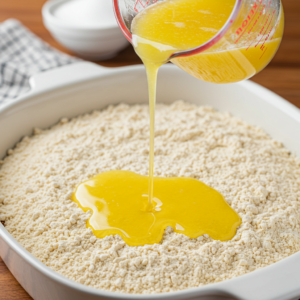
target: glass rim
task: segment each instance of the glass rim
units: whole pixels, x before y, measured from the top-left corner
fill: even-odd
[[[228,31],[236,19],[240,11],[242,4],[243,0],[236,0],[235,5],[229,17],[226,22],[220,30],[213,37],[203,44],[199,46],[186,50],[178,51],[173,53],[169,58],[170,59],[180,56],[188,56],[197,54],[202,52],[210,48],[218,42]],[[121,30],[129,42],[132,44],[132,35],[131,33],[125,24],[119,8],[119,0],[113,0],[113,4],[115,16],[118,24]]]

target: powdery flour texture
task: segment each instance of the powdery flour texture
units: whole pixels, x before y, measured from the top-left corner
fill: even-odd
[[[241,216],[242,223],[233,239],[225,242],[213,240],[207,235],[194,239],[173,232],[171,228],[167,228],[160,244],[135,247],[127,246],[119,236],[108,236],[103,239],[97,239],[85,224],[90,215],[84,212],[70,199],[77,185],[101,172],[111,170],[129,170],[144,175],[148,173],[149,115],[147,106],[134,106],[120,105],[70,120],[63,119],[60,123],[48,130],[35,129],[33,137],[24,137],[1,163],[0,178],[0,220],[5,222],[7,229],[17,241],[47,266],[69,278],[83,284],[105,290],[129,293],[155,293],[175,291],[221,281],[247,273],[276,262],[300,250],[300,161],[278,142],[274,141],[263,131],[225,113],[221,113],[207,107],[200,107],[179,101],[171,105],[158,105],[156,112],[155,157],[155,176],[186,176],[198,179],[222,193],[227,201]]]

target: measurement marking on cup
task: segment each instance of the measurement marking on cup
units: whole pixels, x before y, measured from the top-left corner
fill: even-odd
[[[271,14],[272,13],[269,13],[267,18],[264,24],[265,17],[268,15],[266,13],[262,22],[263,25],[260,32],[261,35],[263,31],[268,22],[269,18]],[[269,11],[271,3],[271,1],[269,1],[269,5],[267,9],[267,11]]]
[[[265,9],[265,5],[263,5],[261,10],[260,11],[258,18],[256,19],[253,25],[249,31],[248,32],[249,36],[250,35],[247,41],[247,44],[250,40],[250,43],[247,49],[245,50],[247,51],[256,39],[254,37],[253,39],[252,36],[250,34],[255,26],[257,23],[258,25],[258,22],[260,18],[262,15],[263,10]],[[250,39],[252,38],[252,40]]]
[[[271,2],[270,0],[266,11],[266,12],[269,11],[271,3]],[[265,12],[264,16],[264,20],[263,18],[262,23],[264,22],[265,18],[267,15]]]
[[[271,14],[269,13],[268,17],[267,17],[266,21],[263,25],[259,33],[262,34],[265,29],[266,24],[267,25],[269,18]]]
[[[267,24],[272,13],[266,14],[265,12],[264,17],[261,23],[262,23],[262,26],[259,32],[259,35],[255,36],[257,37],[253,39],[247,48],[246,51],[250,48],[255,41],[257,41],[257,38],[260,38],[258,42],[256,43],[255,47],[259,46],[258,45],[264,37],[272,21],[273,17],[275,13],[275,10],[274,10],[270,21],[266,29],[265,28],[265,27]],[[271,1],[269,1],[269,5],[266,11],[266,12],[269,11],[271,3]],[[262,15],[262,11],[261,10],[260,16]],[[263,52],[263,48],[259,48],[262,50]],[[265,41],[263,44],[267,41],[265,39]],[[266,19],[267,14],[268,16]],[[259,19],[258,17],[257,21]],[[264,34],[263,32],[264,30]]]
[[[139,12],[138,5],[141,4],[139,5],[143,7],[141,8],[145,8],[146,5],[148,5],[148,4],[150,0],[148,0],[146,4],[145,5],[145,7],[142,2],[143,1],[137,0],[136,4],[135,2],[134,10],[137,12]]]
[[[265,8],[266,8],[266,6],[264,3],[263,8],[261,11],[258,19],[256,20],[259,20],[262,14],[265,15],[264,16],[262,20],[261,23],[262,24],[263,24],[267,15],[267,13],[266,13],[269,10],[271,2],[270,0],[269,3],[267,10],[266,11]],[[247,51],[249,49],[259,36],[259,34],[257,37],[252,40],[250,44],[246,50]],[[263,31],[264,25],[262,25],[262,27],[260,31],[261,32]],[[263,12],[264,12],[264,9],[265,11],[266,12],[263,14]]]
[[[264,32],[264,33],[261,37],[257,44],[256,43],[255,48],[260,42],[263,38],[267,32],[269,28],[269,26],[270,26],[272,21],[275,14],[275,10],[274,10],[270,21],[268,26]]]
[[[251,10],[247,17],[243,22],[241,27],[238,29],[236,33],[239,35],[240,35],[236,41],[235,42],[236,44],[245,33],[247,29],[251,23],[254,19],[257,13],[260,6],[261,6],[262,0],[261,2],[258,6],[256,2],[255,1],[254,6]],[[244,31],[243,29],[244,27]]]
[[[269,1],[269,4],[266,11],[265,11],[263,20],[261,21],[262,27],[260,33],[260,35],[263,30],[265,25],[264,24],[265,19],[267,15],[267,13],[269,10],[271,3],[271,1]],[[267,23],[267,21],[270,15],[271,14],[269,14],[267,19],[265,23],[266,25]],[[262,10],[261,15],[263,12]]]
[[[147,1],[144,5],[142,0],[137,0],[135,4],[134,9],[137,12],[139,12],[145,8],[150,2],[150,0],[147,0]],[[153,4],[157,2],[157,0],[153,0]]]
[[[259,59],[261,59],[266,52],[266,51],[268,48],[267,46],[264,51],[260,57]]]
[[[260,18],[262,14],[260,13],[258,17],[257,18],[256,20],[255,17],[256,17],[257,13],[262,12],[262,11],[265,7],[265,5],[263,5],[261,10],[259,10],[261,6],[261,3],[257,10],[254,17],[253,16],[253,21],[255,18],[255,21],[254,23],[248,32],[248,34],[250,34]]]
[[[262,51],[265,44],[269,38],[269,37],[271,33],[274,28],[274,26],[271,26],[271,29],[270,29],[268,34],[265,39],[260,48],[261,48]]]

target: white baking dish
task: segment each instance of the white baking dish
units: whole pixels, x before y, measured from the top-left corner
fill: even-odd
[[[40,74],[32,78],[31,83],[32,88],[31,92],[12,103],[0,108],[0,157],[4,156],[7,150],[13,146],[22,136],[31,134],[33,127],[47,128],[55,123],[62,117],[71,117],[105,107],[110,104],[124,103],[147,103],[147,84],[144,68],[139,66],[111,69],[103,68],[91,63],[78,63]],[[0,254],[7,266],[19,282],[34,299],[42,300],[117,299],[211,299],[280,300],[299,299],[300,293],[300,253],[295,254],[275,264],[243,276],[223,282],[202,287],[176,292],[153,295],[131,295],[107,292],[87,287],[67,279],[45,266],[17,243],[0,223]],[[288,149],[300,157],[300,110],[273,93],[249,81],[230,85],[214,85],[197,80],[179,69],[171,65],[166,65],[160,70],[158,85],[158,102],[169,103],[180,98],[200,105],[210,105],[221,111],[227,111],[263,128],[274,138],[283,142]]]

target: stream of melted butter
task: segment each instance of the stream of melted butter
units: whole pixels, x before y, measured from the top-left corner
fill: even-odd
[[[235,0],[197,0],[171,0],[161,2],[146,9],[133,20],[132,28],[134,48],[143,61],[147,72],[149,91],[150,124],[149,177],[143,176],[127,171],[111,171],[102,173],[78,186],[73,199],[84,211],[91,210],[92,214],[87,223],[97,237],[102,238],[108,235],[119,234],[128,245],[132,246],[159,243],[166,227],[171,225],[175,232],[181,233],[191,238],[196,238],[207,233],[211,238],[222,241],[231,239],[235,235],[237,228],[241,223],[240,217],[226,202],[220,193],[197,180],[190,178],[162,178],[153,176],[154,160],[154,134],[156,83],[158,68],[165,63],[174,51],[188,49],[203,43],[212,37],[224,25],[232,10]],[[193,66],[198,67],[197,62],[192,62]],[[209,64],[214,60],[209,58]],[[201,70],[205,73],[206,69]]]

